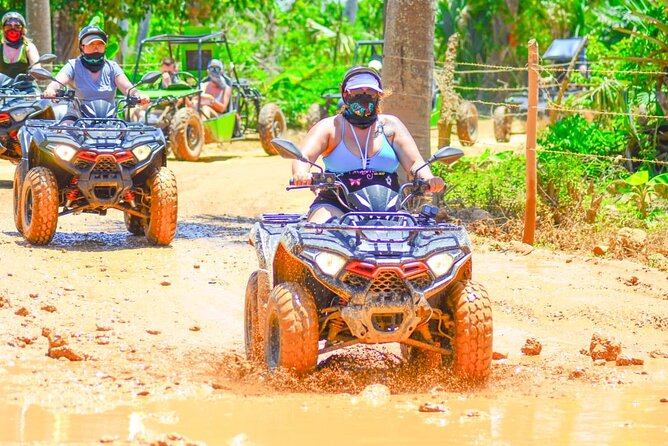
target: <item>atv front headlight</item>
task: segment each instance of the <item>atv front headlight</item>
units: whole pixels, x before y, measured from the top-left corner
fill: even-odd
[[[436,254],[427,259],[426,262],[429,267],[435,276],[438,277],[442,276],[449,272],[455,260],[448,251],[442,253]]]
[[[139,161],[143,161],[148,158],[151,152],[151,146],[147,145],[140,145],[131,150],[133,151],[132,152],[137,159]]]
[[[73,147],[65,144],[57,144],[53,149],[55,154],[61,159],[68,162],[74,157],[78,150]]]
[[[344,258],[336,254],[324,251],[317,254],[315,258],[315,262],[322,271],[327,274],[331,276],[336,276],[343,267],[346,262]]]

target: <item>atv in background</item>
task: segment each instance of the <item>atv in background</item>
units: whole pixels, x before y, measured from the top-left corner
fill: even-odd
[[[146,38],[140,44],[132,77],[134,83],[137,79],[143,55],[147,52],[160,53],[177,61],[179,65],[178,74],[183,82],[177,83],[165,89],[143,87],[142,91],[156,102],[140,116],[144,123],[158,126],[162,129],[172,152],[177,159],[197,162],[205,143],[229,141],[244,138],[256,133],[265,152],[271,155],[275,154],[271,140],[282,135],[286,128],[285,117],[277,104],[271,103],[262,105],[262,96],[258,90],[251,86],[248,80],[239,78],[232,57],[228,41],[223,30],[211,33],[184,35],[165,34]],[[206,81],[207,67],[212,58],[221,60],[227,68],[226,79],[233,89],[227,111],[212,118],[206,118],[199,108],[188,107],[189,100],[202,94],[202,83]]]
[[[575,67],[588,77],[585,38],[569,38],[567,39],[555,39],[548,48],[542,57],[543,60],[557,66],[556,76],[550,82],[548,87],[539,89],[537,108],[539,127],[543,127],[548,124],[549,114],[547,108],[549,102],[554,100],[558,95],[561,83],[567,74],[566,67],[572,59],[578,57]],[[514,118],[517,117],[524,131],[526,127],[526,121],[528,110],[528,93],[524,91],[519,93],[508,96],[504,101],[506,105],[497,106],[493,109],[494,133],[497,142],[509,142],[513,127]],[[580,94],[582,90],[569,88],[564,93],[564,97]]]
[[[26,120],[35,118],[48,119],[55,119],[54,111],[55,105],[52,101],[41,98],[39,89],[29,74],[19,74],[15,79],[0,73],[0,159],[5,159],[17,164],[21,156],[21,151],[17,133]],[[43,54],[34,65],[53,62],[57,57],[52,54]]]
[[[398,193],[380,183],[354,190],[351,185],[307,160],[296,146],[287,140],[273,140],[280,155],[317,166],[312,185],[289,187],[332,190],[349,211],[324,223],[311,223],[299,214],[267,214],[251,229],[250,242],[257,252],[259,267],[249,278],[245,298],[245,338],[246,354],[249,360],[264,363],[269,370],[283,368],[299,375],[315,370],[319,356],[356,344],[400,343],[405,360],[416,367],[439,367],[444,361],[458,378],[468,381],[484,381],[490,376],[492,353],[492,314],[490,300],[484,288],[472,281],[472,254],[469,238],[463,226],[436,222],[437,207],[425,205],[414,212],[407,204],[429,188],[423,180],[403,184]],[[436,161],[452,163],[463,155],[462,150],[446,147],[436,152],[421,169]]]
[[[343,106],[343,102],[339,87],[331,87],[322,91],[321,96],[323,102],[313,103],[306,112],[306,125],[308,130],[320,120],[333,115]],[[462,100],[458,110],[457,133],[461,143],[466,146],[473,145],[477,140],[478,114],[475,105],[468,101]],[[361,40],[356,43],[353,55],[353,66],[364,65],[374,69],[380,73],[382,69],[383,51],[384,40]],[[441,107],[441,93],[434,79],[431,108],[430,127],[435,128],[440,117]]]
[[[84,212],[105,215],[108,209],[118,209],[124,213],[126,227],[133,235],[145,235],[149,243],[156,245],[168,245],[175,235],[177,216],[177,193],[175,176],[166,166],[165,141],[161,129],[140,123],[127,122],[118,118],[120,106],[130,107],[137,104],[137,98],[131,97],[120,99],[118,105],[102,100],[81,102],[74,96],[75,90],[59,90],[58,98],[76,105],[82,117],[69,116],[70,111],[61,121],[38,119],[28,120],[19,133],[21,156],[14,175],[14,217],[16,228],[32,245],[47,245],[55,234],[59,216]],[[29,73],[38,80],[56,80],[46,69],[34,68]],[[138,83],[151,83],[161,76],[160,72],[149,72]]]

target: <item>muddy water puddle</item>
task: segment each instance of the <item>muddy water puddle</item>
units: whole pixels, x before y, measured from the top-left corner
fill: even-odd
[[[191,440],[213,445],[255,445],[298,444],[336,445],[345,444],[371,445],[442,444],[446,438],[457,438],[459,444],[665,444],[668,440],[668,404],[659,401],[668,394],[668,383],[651,387],[634,386],[611,388],[585,389],[575,395],[557,397],[469,394],[439,392],[430,394],[392,395],[383,385],[371,385],[357,395],[280,394],[271,396],[254,396],[228,395],[200,400],[165,400],[122,406],[107,412],[84,414],[64,413],[45,409],[36,404],[0,406],[0,442],[44,442],[48,444],[99,443],[101,439],[121,443],[129,440],[154,439],[162,434],[176,433]]]

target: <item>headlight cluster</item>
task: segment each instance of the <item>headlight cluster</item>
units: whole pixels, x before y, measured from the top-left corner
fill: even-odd
[[[55,154],[61,159],[68,162],[75,156],[78,151],[77,149],[69,145],[65,144],[57,144],[59,145],[52,146]]]
[[[315,262],[320,269],[325,273],[331,276],[336,276],[344,266],[346,262],[344,258],[336,254],[324,251],[317,254],[315,258]]]
[[[435,276],[438,277],[442,276],[449,272],[455,260],[454,255],[456,253],[445,252],[439,253],[432,256],[425,261]]]
[[[152,149],[150,145],[141,145],[132,149],[132,152],[137,159],[139,161],[143,161],[148,158],[150,154]]]

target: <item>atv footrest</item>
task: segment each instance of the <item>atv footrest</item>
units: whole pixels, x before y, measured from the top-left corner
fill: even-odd
[[[276,224],[282,224],[280,225],[296,223],[300,222],[304,215],[300,214],[273,213],[272,213],[266,213],[261,215],[262,221],[263,223]]]

